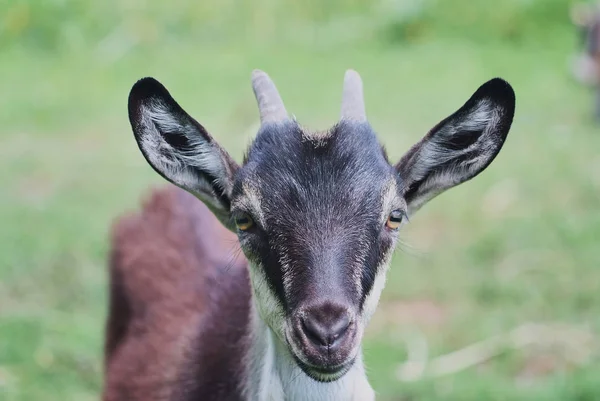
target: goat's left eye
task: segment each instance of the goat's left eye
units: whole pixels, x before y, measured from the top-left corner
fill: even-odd
[[[254,225],[254,221],[253,220],[249,215],[244,213],[239,216],[235,217],[235,223],[238,229],[242,231],[246,231]]]
[[[386,226],[391,229],[394,230],[398,229],[400,226],[404,217],[404,213],[400,210],[395,210],[390,213],[390,214],[386,223]]]

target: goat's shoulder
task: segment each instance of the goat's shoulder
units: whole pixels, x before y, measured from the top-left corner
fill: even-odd
[[[194,309],[203,307],[198,302],[210,287],[204,288],[207,281],[223,261],[229,260],[233,263],[232,255],[238,246],[236,237],[221,225],[204,204],[186,192],[174,186],[165,186],[152,191],[145,200],[139,212],[123,216],[114,223],[111,235],[111,275],[119,276],[121,283],[133,302],[143,305],[168,302],[174,300],[181,306],[183,296],[192,300]]]

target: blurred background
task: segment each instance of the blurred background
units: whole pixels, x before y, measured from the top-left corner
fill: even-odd
[[[517,110],[511,133],[500,155],[481,176],[433,200],[413,218],[401,238],[381,305],[368,332],[365,349],[369,377],[381,400],[600,400],[600,131],[594,120],[594,89],[574,79],[572,61],[584,46],[568,0],[301,0],[177,0],[158,2],[147,0],[4,0],[0,8],[0,400],[98,400],[102,382],[102,348],[107,299],[106,261],[108,232],[114,218],[136,208],[149,187],[166,184],[145,162],[133,139],[126,112],[127,93],[138,78],[151,75],[160,80],[187,111],[206,126],[238,161],[257,129],[258,115],[250,84],[251,69],[265,69],[276,82],[288,108],[301,123],[324,130],[338,119],[344,69],[355,68],[363,76],[368,117],[395,160],[434,125],[462,105],[483,82],[498,75],[511,82],[517,94]]]

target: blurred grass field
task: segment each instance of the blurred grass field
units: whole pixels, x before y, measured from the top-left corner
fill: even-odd
[[[90,2],[80,0],[11,0],[0,4],[0,183],[0,401],[98,400],[102,382],[102,341],[107,299],[106,276],[107,233],[113,218],[136,207],[150,186],[165,184],[142,159],[127,121],[126,98],[134,81],[152,75],[164,83],[184,108],[205,125],[238,160],[255,132],[258,117],[249,79],[251,69],[264,68],[276,82],[289,110],[306,126],[325,129],[338,118],[344,69],[356,68],[363,76],[368,117],[393,158],[397,158],[440,120],[462,105],[479,85],[497,75],[510,81],[517,94],[517,112],[511,133],[500,155],[481,176],[433,200],[411,220],[395,257],[381,306],[369,330],[365,351],[370,380],[382,400],[502,400],[587,401],[600,399],[600,135],[591,118],[591,94],[570,79],[567,63],[577,40],[568,18],[569,1],[511,0],[493,6],[485,0],[421,1],[314,0],[303,2],[265,0],[148,2],[141,0]],[[397,376],[399,366],[426,348],[432,359],[529,323],[548,325],[553,329],[538,336],[540,342],[437,377],[425,375],[408,383]]]

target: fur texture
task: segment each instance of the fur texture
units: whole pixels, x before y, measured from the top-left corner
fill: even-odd
[[[159,82],[147,77],[134,85],[129,98],[129,114],[133,132],[145,160],[161,175],[176,186],[155,193],[140,214],[119,220],[113,233],[111,265],[111,303],[107,328],[105,401],[288,400],[369,400],[375,398],[362,365],[361,345],[363,333],[379,301],[402,219],[442,192],[478,175],[494,160],[504,143],[514,116],[515,98],[511,85],[498,78],[483,84],[459,110],[439,123],[396,164],[392,166],[364,114],[361,80],[356,72],[348,74],[346,94],[341,121],[323,133],[310,133],[293,119],[288,119],[279,95],[266,74],[258,72],[262,84],[255,86],[263,123],[240,167],[202,126],[187,114]]]

